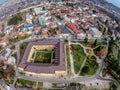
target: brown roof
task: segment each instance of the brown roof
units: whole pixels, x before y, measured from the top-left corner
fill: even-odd
[[[46,31],[42,31],[42,35],[44,36],[48,36],[48,32]]]
[[[8,40],[6,36],[2,37],[0,40],[0,44],[6,42]]]
[[[12,36],[16,36],[20,33],[17,31],[13,31],[9,34]]]
[[[41,27],[40,26],[36,26],[35,29],[36,31],[40,31],[41,29]]]
[[[23,69],[26,71],[40,73],[55,73],[55,71],[65,71],[66,69],[65,58],[64,43],[63,41],[53,40],[48,40],[42,39],[44,40],[40,40],[35,42],[29,42],[25,50],[24,54],[20,60],[19,67],[25,68]],[[55,63],[53,64],[47,64],[37,63],[33,63],[27,62],[27,60],[29,53],[27,52],[30,52],[31,48],[33,45],[54,45],[56,46],[55,51]]]
[[[63,33],[59,30],[55,31],[57,32],[57,35],[61,35]]]

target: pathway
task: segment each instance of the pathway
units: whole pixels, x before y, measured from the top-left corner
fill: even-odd
[[[74,64],[73,55],[72,57],[70,49],[71,47],[70,48],[71,43],[72,42],[68,41],[69,49],[70,61],[71,67],[71,71],[74,76],[75,74],[74,68]]]

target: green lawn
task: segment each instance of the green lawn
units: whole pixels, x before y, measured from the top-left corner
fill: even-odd
[[[89,45],[88,44],[88,42],[82,41],[83,42],[78,42],[85,46]]]
[[[95,74],[98,69],[98,63],[96,62],[96,58],[94,56],[90,58],[87,58],[87,60],[84,67],[83,67],[80,75],[84,75],[82,76],[87,75],[91,75]]]
[[[69,48],[67,44],[66,46],[66,50],[67,62],[67,67],[69,70],[71,65],[70,64],[70,59],[69,52]]]
[[[75,73],[78,73],[80,69],[81,65],[82,64],[84,60],[86,55],[85,54],[82,47],[79,45],[72,45],[72,50],[73,48],[72,53],[73,53],[74,65]]]
[[[96,45],[97,46],[105,47],[107,44],[104,42],[97,42]]]
[[[81,41],[83,42],[78,42],[85,46],[95,48],[96,46],[105,47],[106,45],[106,43],[104,42],[99,42],[97,41],[96,43],[91,41],[92,42]]]
[[[24,87],[28,86],[31,87],[36,85],[36,82],[27,80],[22,79],[18,79],[16,82],[15,87],[19,87],[24,86]]]
[[[66,52],[67,64],[67,70],[69,75],[71,73],[71,69],[70,58],[69,51],[69,47],[67,43],[66,46]]]
[[[105,77],[107,73],[107,70],[104,68],[102,72],[102,76]]]
[[[32,55],[33,60],[35,56],[35,50],[33,54]]]
[[[42,88],[43,86],[43,82],[38,82],[38,88]]]
[[[24,50],[27,45],[27,43],[25,42],[21,44],[20,45],[20,54],[22,55],[24,52]]]
[[[51,63],[52,52],[48,51],[36,51],[34,61],[34,63]]]
[[[14,43],[19,42],[19,41],[27,38],[31,36],[27,34],[24,36],[20,36],[20,35],[16,37],[18,38],[9,39],[9,43]]]

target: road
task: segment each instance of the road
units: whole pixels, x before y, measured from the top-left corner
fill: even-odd
[[[20,57],[20,45],[18,44],[16,45],[17,55],[17,64],[20,62],[18,61]]]

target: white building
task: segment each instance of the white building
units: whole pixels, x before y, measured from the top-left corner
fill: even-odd
[[[46,11],[44,11],[43,12],[42,7],[36,7],[38,8],[34,8],[34,11],[36,15],[43,14],[41,13],[46,13]]]
[[[84,32],[79,33],[81,34],[77,34],[77,38],[80,39],[85,39],[86,35]]]
[[[26,17],[26,22],[30,24],[32,24],[32,20],[33,16],[29,14],[27,14]]]
[[[9,57],[8,58],[8,64],[12,64],[13,66],[15,63],[15,58],[11,56]]]
[[[12,25],[10,26],[5,27],[5,31],[3,31],[7,34],[11,34],[9,33],[13,30],[13,26]]]
[[[95,38],[101,38],[102,36],[102,32],[100,32],[97,28],[93,27],[95,28],[91,27],[89,29],[94,39]]]

